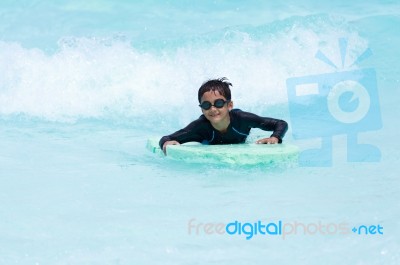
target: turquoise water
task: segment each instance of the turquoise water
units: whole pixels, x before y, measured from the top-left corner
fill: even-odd
[[[0,8],[0,264],[211,264],[398,264],[400,260],[399,182],[398,99],[400,95],[399,39],[400,5],[395,1],[345,1],[324,3],[319,1],[245,1],[203,1],[196,3],[185,1],[158,2],[154,1],[2,1]],[[293,137],[286,84],[288,78],[337,72],[343,69],[335,69],[314,57],[319,49],[337,65],[342,66],[338,43],[339,38],[347,39],[348,47],[343,70],[375,69],[382,128],[359,133],[360,142],[372,143],[381,150],[380,162],[346,162],[346,134],[334,135],[333,161],[330,167],[247,168],[185,164],[154,156],[144,148],[148,137],[173,132],[199,116],[196,99],[197,89],[205,79],[227,76],[233,84],[233,99],[236,107],[263,115],[286,119],[291,127],[285,139],[304,148],[309,144]],[[344,225],[349,233],[315,234],[299,232],[287,235],[256,235],[246,241],[246,235],[211,234],[204,230],[204,224],[227,224],[236,220],[242,222],[282,222],[286,224],[322,224],[333,228]],[[348,230],[363,225],[383,226],[383,234],[357,234]],[[355,65],[350,65],[368,48],[374,52],[372,56]]]

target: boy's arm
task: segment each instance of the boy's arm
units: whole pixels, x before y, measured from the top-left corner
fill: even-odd
[[[180,143],[176,141],[172,140],[173,141],[165,141],[162,147],[162,150],[165,155],[166,155],[166,151],[167,145],[180,145]]]
[[[273,144],[282,143],[282,140],[280,140],[277,138],[273,136],[270,137],[266,138],[263,138],[256,141],[257,144]]]
[[[270,135],[271,138],[274,137],[278,139],[278,143],[282,143],[282,140],[286,133],[288,129],[288,125],[286,121],[278,119],[264,117],[261,118],[265,120],[264,121],[262,124],[263,128],[259,128],[261,129],[266,128],[271,128],[267,130],[272,130],[273,132],[271,136]]]
[[[286,133],[288,129],[288,125],[286,121],[283,120],[266,117],[261,117],[255,114],[241,111],[240,114],[242,117],[248,124],[251,128],[257,128],[268,131],[273,131],[273,132],[270,137],[270,138],[274,137],[278,139],[278,143],[282,143],[282,140]]]
[[[165,136],[162,137],[159,142],[160,147],[163,148],[165,142],[170,141],[175,141],[179,143],[180,144],[188,142],[200,142],[203,140],[199,133],[202,130],[204,130],[204,123],[203,121],[200,117],[199,119],[192,122],[189,125],[182,129],[175,132],[175,133]]]

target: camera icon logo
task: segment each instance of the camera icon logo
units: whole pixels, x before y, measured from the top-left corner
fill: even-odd
[[[300,166],[332,166],[332,136],[343,134],[347,135],[347,162],[380,162],[381,155],[380,150],[374,145],[358,143],[358,133],[379,130],[382,126],[376,77],[376,71],[372,68],[366,68],[349,71],[339,71],[331,73],[290,78],[286,80],[289,103],[289,109],[292,125],[293,137],[297,140],[320,138],[322,143],[320,148],[301,151],[299,159]],[[343,69],[347,46],[347,39],[339,39],[339,43]],[[315,57],[338,69],[322,52],[318,51]],[[357,63],[367,58],[373,53],[368,48],[352,65]]]

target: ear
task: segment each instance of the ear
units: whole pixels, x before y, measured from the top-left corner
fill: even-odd
[[[231,101],[226,105],[228,105],[228,109],[230,112],[233,108],[233,101]]]

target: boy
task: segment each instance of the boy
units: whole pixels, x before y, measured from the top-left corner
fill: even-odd
[[[226,78],[221,78],[208,81],[202,84],[198,92],[198,98],[203,114],[196,120],[192,122],[186,127],[174,133],[161,138],[159,144],[165,155],[167,145],[179,145],[179,144],[193,141],[205,144],[229,144],[244,143],[252,127],[273,132],[271,137],[261,139],[255,142],[261,144],[272,144],[281,143],[288,127],[286,121],[271,118],[261,117],[251,113],[242,111],[238,109],[233,109],[233,103],[231,100],[231,92],[229,86],[233,85],[228,82]]]

